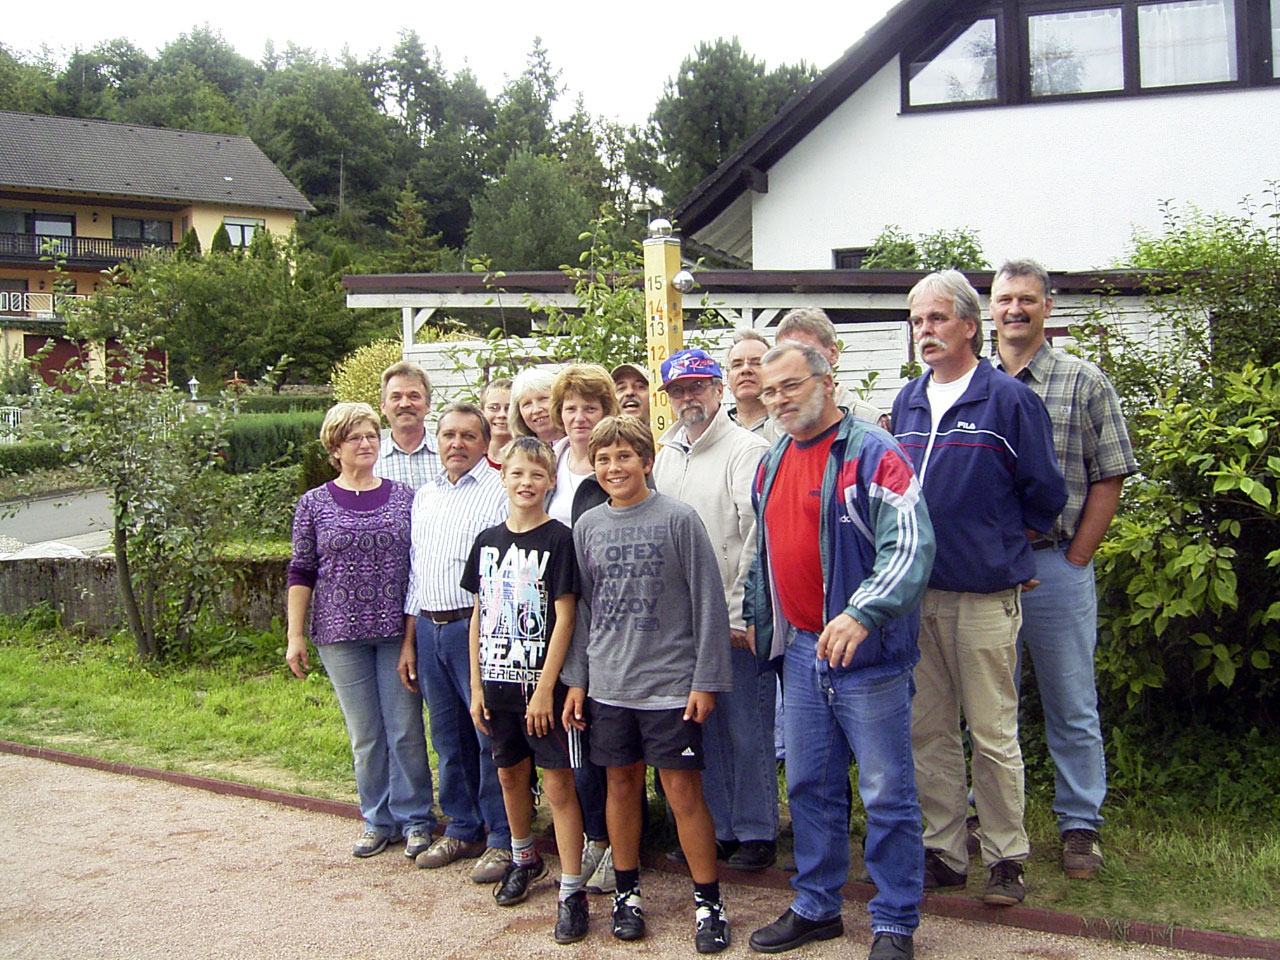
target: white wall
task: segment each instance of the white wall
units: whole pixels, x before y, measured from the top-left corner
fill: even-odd
[[[913,233],[965,226],[978,230],[989,261],[1031,255],[1053,270],[1079,270],[1108,265],[1125,253],[1135,223],[1155,232],[1160,226],[1160,199],[1193,202],[1202,209],[1236,212],[1242,196],[1261,198],[1266,179],[1280,179],[1280,88],[1271,88],[899,114],[899,65],[895,58],[769,170],[769,193],[753,194],[754,268],[830,268],[833,248],[868,245],[886,224],[896,224]]]

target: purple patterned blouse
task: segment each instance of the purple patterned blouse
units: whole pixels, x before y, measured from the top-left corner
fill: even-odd
[[[384,479],[378,488],[356,494],[330,482],[304,493],[296,506],[292,537],[293,551],[287,584],[312,587],[311,638],[317,645],[357,639],[377,639],[403,636],[405,591],[409,575],[410,521],[414,490],[406,484]]]

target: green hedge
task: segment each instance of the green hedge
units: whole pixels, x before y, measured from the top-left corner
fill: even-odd
[[[332,395],[317,396],[313,395],[256,395],[243,397],[238,400],[238,410],[242,414],[279,413],[310,411],[325,411],[335,402]]]
[[[324,414],[320,412],[298,412],[294,413],[256,414],[241,415],[229,422],[225,451],[225,468],[232,474],[250,473],[266,466],[277,466],[301,462],[307,446],[318,446],[318,437]]]
[[[21,475],[44,469],[53,469],[68,464],[72,458],[71,452],[63,449],[58,441],[24,441],[12,444],[0,444],[0,476],[9,475]]]

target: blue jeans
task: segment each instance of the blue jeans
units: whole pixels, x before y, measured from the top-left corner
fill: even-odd
[[[731,652],[733,690],[717,695],[715,709],[703,726],[706,766],[702,778],[704,796],[714,821],[718,840],[752,840],[775,841],[778,832],[777,769],[773,754],[776,673],[770,668],[759,672],[754,652],[735,648]]]
[[[868,905],[873,932],[912,935],[919,922],[919,904],[922,897],[924,849],[910,738],[911,701],[915,690],[910,670],[879,679],[861,679],[858,671],[835,670],[816,658],[817,634],[797,630],[785,648],[783,681],[788,790],[794,832],[797,875],[791,882],[797,894],[791,909],[808,920],[821,921],[839,916],[842,901],[840,890],[847,878],[849,859],[847,775],[851,756],[858,762],[859,790],[868,816],[864,860],[878,892]]]
[[[431,739],[438,758],[439,800],[442,811],[451,819],[444,834],[469,842],[487,839],[487,846],[508,849],[511,839],[501,789],[488,737],[476,730],[470,715],[469,617],[439,626],[421,615],[416,620],[417,679],[429,711]]]
[[[1093,563],[1081,568],[1067,561],[1064,547],[1035,551],[1039,586],[1022,595],[1023,620],[1019,636],[1019,655],[1025,646],[1035,670],[1044,711],[1047,744],[1055,766],[1055,799],[1053,807],[1060,832],[1070,829],[1099,829],[1102,823],[1101,807],[1106,794],[1105,756],[1097,700],[1094,661],[1097,636],[1097,603]]]
[[[394,839],[415,829],[431,830],[436,824],[432,809],[433,794],[419,697],[403,686],[397,670],[401,641],[400,637],[377,640],[352,640],[316,646],[342,709],[352,749],[361,814],[369,829]]]

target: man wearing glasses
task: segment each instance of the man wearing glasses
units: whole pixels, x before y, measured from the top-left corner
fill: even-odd
[[[755,515],[751,499],[751,483],[768,441],[734,424],[722,403],[723,378],[720,366],[703,350],[689,349],[676,352],[662,364],[663,382],[676,422],[664,433],[652,472],[657,491],[690,504],[699,515],[714,545],[730,617],[733,689],[718,696],[716,709],[704,724],[705,769],[702,787],[716,828],[717,854],[728,866],[742,870],[761,871],[775,862],[778,824],[776,768],[773,753],[775,672],[758,670],[742,613],[743,590],[755,553]]]
[[[818,348],[788,342],[775,347],[763,356],[761,398],[789,436],[766,451],[752,486],[757,516],[757,554],[744,599],[744,620],[753,627],[759,664],[782,657],[788,788],[795,839],[795,900],[779,919],[751,935],[752,949],[772,953],[843,935],[840,892],[849,870],[847,776],[851,756],[858,762],[859,789],[867,814],[865,864],[878,892],[869,905],[874,940],[868,960],[911,960],[922,892],[924,854],[910,740],[912,669],[917,661],[918,607],[930,575],[934,553],[933,530],[914,470],[899,445],[884,430],[837,407],[831,366]]]
[[[727,383],[735,402],[735,408],[729,411],[729,417],[740,426],[763,437],[771,443],[783,435],[777,421],[770,418],[764,403],[760,400],[761,382],[761,359],[770,347],[763,335],[751,328],[742,328],[734,331],[732,344],[726,356]]]

